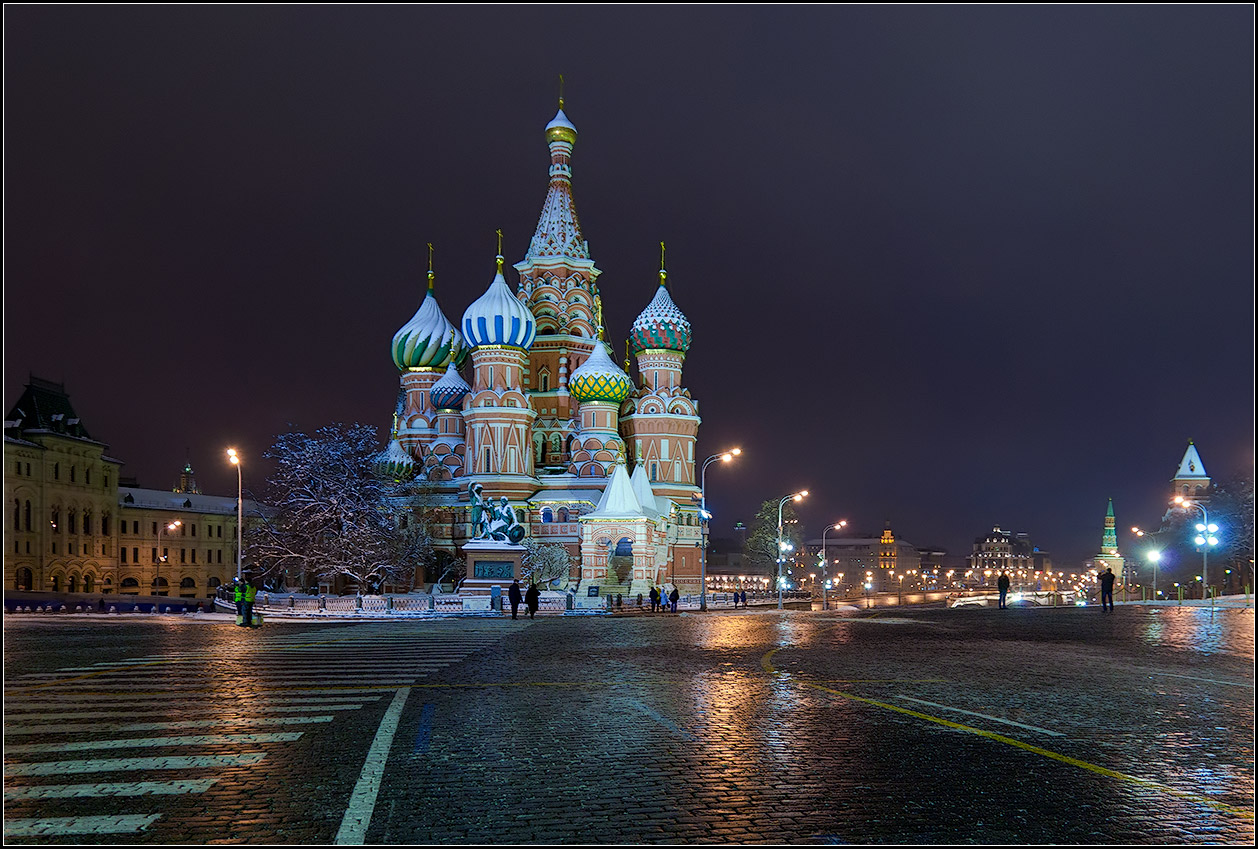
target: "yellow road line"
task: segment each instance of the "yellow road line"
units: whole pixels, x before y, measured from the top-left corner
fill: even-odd
[[[777,671],[772,664],[772,657],[780,648],[771,651],[764,655],[761,664],[767,673],[786,678],[799,685],[837,695],[843,698],[867,704],[1010,745],[1036,754],[1108,777],[1135,784],[1186,800],[1211,807],[1217,810],[1247,819],[1255,819],[1254,811],[1226,804],[1200,795],[1175,789],[1157,782],[1117,771],[999,734],[948,720],[896,705],[838,690],[815,683],[797,679],[787,673]]]

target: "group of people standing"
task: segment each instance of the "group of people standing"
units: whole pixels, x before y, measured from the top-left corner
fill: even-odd
[[[658,588],[652,587],[649,594],[651,608],[651,612],[662,611],[669,608],[673,613],[677,612],[677,606],[680,596],[678,589],[674,586],[672,592],[666,596],[663,587]]]
[[[253,609],[257,592],[259,588],[259,582],[255,580],[244,580],[237,578],[233,581],[232,595],[237,611],[237,625],[243,627],[258,627],[253,622]]]

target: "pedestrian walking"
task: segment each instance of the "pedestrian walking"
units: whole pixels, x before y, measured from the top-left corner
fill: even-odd
[[[746,609],[748,605],[747,599],[747,595],[745,589],[741,591],[741,602],[744,609]]]
[[[669,597],[669,600],[671,604],[671,612],[676,613],[677,611],[677,606],[679,598],[679,591],[675,585]]]
[[[1002,572],[999,578],[997,584],[999,592],[999,609],[1006,609],[1006,598],[1010,585],[1010,580],[1006,572]]]
[[[533,619],[539,606],[540,593],[536,584],[531,583],[525,595],[525,600],[530,619]]]
[[[659,600],[659,594],[656,588],[652,586],[649,593],[650,605],[651,612],[655,613]]]
[[[1106,572],[1100,576],[1101,588],[1101,599],[1103,612],[1107,609],[1112,612],[1114,603],[1113,600],[1113,589],[1116,578],[1111,568],[1107,567]]]
[[[511,607],[512,619],[517,619],[517,611],[522,599],[520,587],[519,587],[518,579],[513,581],[512,585],[510,586],[508,594]]]
[[[233,583],[233,600],[236,606],[237,616],[236,625],[241,626],[247,625],[244,616],[244,597],[245,589],[241,580],[238,576]]]

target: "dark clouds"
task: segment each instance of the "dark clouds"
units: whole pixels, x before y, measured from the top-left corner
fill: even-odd
[[[554,113],[557,75],[566,74],[567,112],[580,131],[574,160],[576,201],[604,291],[611,339],[619,341],[652,293],[663,238],[676,300],[696,328],[685,379],[702,406],[701,452],[742,444],[745,458],[707,481],[718,527],[750,518],[759,502],[805,486],[816,494],[803,512],[814,528],[839,517],[873,530],[887,520],[909,541],[961,550],[994,524],[1025,531],[1069,566],[1096,552],[1109,496],[1123,525],[1152,523],[1188,438],[1195,439],[1211,474],[1253,466],[1253,15],[1251,7],[370,7],[155,7],[6,6],[5,398],[11,404],[28,372],[65,381],[85,422],[146,486],[169,486],[188,452],[207,488],[225,493],[233,483],[221,449],[231,442],[255,458],[288,423],[309,429],[337,419],[387,424],[397,388],[387,342],[420,301],[427,241],[437,245],[438,299],[453,321],[491,280],[497,227],[510,263],[522,257],[546,192],[544,125]]]

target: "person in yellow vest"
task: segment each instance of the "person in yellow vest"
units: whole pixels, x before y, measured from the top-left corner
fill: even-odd
[[[237,625],[242,626],[246,625],[244,617],[244,610],[245,586],[240,578],[235,578],[233,585],[233,599],[236,607],[237,615]]]
[[[247,627],[257,627],[253,625],[253,609],[256,595],[258,588],[258,583],[255,579],[245,583],[243,609],[244,625]]]

